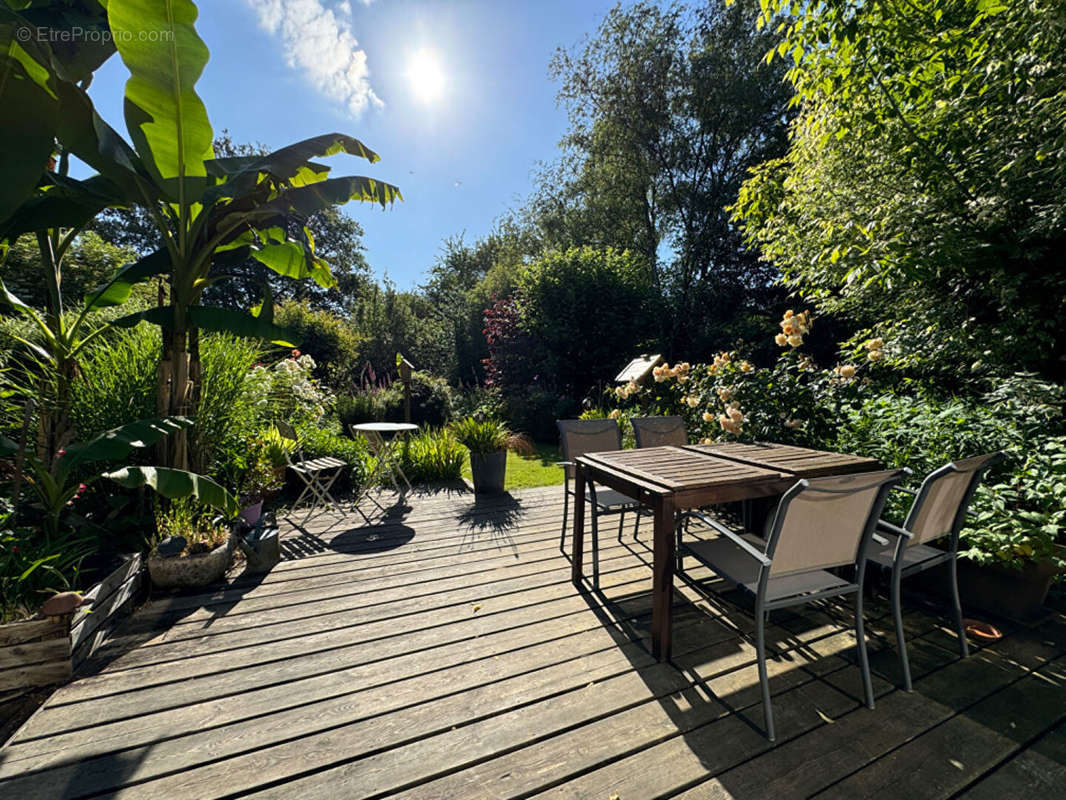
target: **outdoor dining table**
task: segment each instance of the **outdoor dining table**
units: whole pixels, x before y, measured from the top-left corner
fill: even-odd
[[[675,512],[712,505],[781,495],[799,479],[879,470],[879,462],[870,458],[770,443],[722,443],[679,447],[656,447],[585,454],[574,459],[575,469],[572,581],[580,586],[583,580],[584,511],[586,484],[590,480],[618,491],[650,509],[654,519],[651,647],[653,656],[662,661],[670,660],[672,597],[675,556]]]

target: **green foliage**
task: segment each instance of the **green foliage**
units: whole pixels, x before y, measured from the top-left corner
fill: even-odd
[[[293,338],[300,342],[300,351],[311,356],[315,362],[314,377],[328,386],[338,388],[349,385],[357,377],[360,365],[360,350],[362,339],[345,320],[328,311],[314,310],[307,301],[292,301],[277,305],[275,309],[274,322],[292,333]]]
[[[85,436],[92,432],[112,428],[127,422],[152,416],[156,407],[156,373],[159,359],[160,337],[158,329],[145,325],[126,330],[115,330],[88,350],[82,361],[82,369],[76,377],[72,392],[71,418],[78,435]]]
[[[538,442],[550,442],[559,439],[555,420],[575,418],[580,411],[580,404],[573,398],[556,392],[543,389],[534,388],[524,392],[509,393],[500,404],[500,413],[515,429],[526,433]]]
[[[1063,377],[1064,340],[1058,332],[1062,297],[1066,291],[1066,214],[1061,200],[1066,189],[1066,143],[1061,134],[1066,105],[1066,5],[1048,0],[1015,3],[918,1],[911,3],[865,3],[823,2],[807,5],[772,0],[763,4],[769,16],[781,12],[783,39],[777,54],[787,60],[800,114],[792,126],[787,157],[764,164],[746,184],[735,210],[750,243],[783,272],[788,286],[817,304],[821,312],[849,315],[863,327],[891,331],[885,360],[908,374],[956,388],[987,375],[1030,369],[1057,380]]]
[[[153,546],[167,537],[183,537],[188,543],[182,554],[189,555],[199,552],[208,552],[224,542],[229,536],[229,526],[217,523],[215,513],[191,498],[180,498],[165,504],[157,503],[156,516],[156,535],[152,542]]]
[[[520,452],[528,452],[531,448],[531,443],[525,435],[513,433],[508,427],[498,420],[468,417],[452,423],[448,428],[455,439],[472,453],[489,454],[505,450],[514,450]]]
[[[404,472],[412,482],[428,482],[454,480],[460,478],[466,459],[466,451],[449,429],[443,428],[428,428],[406,438],[399,450],[400,463]]]
[[[117,246],[103,239],[94,231],[86,231],[76,236],[69,247],[63,260],[61,291],[65,307],[75,308],[87,294],[103,284],[124,265],[137,259],[137,254],[130,248]],[[48,304],[46,271],[35,238],[28,234],[20,237],[13,243],[7,257],[0,266],[0,278],[12,293],[31,306],[42,308]],[[152,287],[143,287],[148,293]]]
[[[640,258],[630,253],[582,248],[548,254],[534,262],[519,276],[522,328],[538,342],[543,350],[544,362],[536,367],[543,377],[542,383],[572,396],[580,396],[598,382],[610,380],[621,365],[629,360],[649,334],[649,310],[654,308],[654,296],[645,265]]]
[[[777,43],[777,32],[753,29],[754,2],[662,5],[645,2],[610,9],[595,34],[572,51],[558,51],[551,72],[561,83],[558,99],[569,110],[570,124],[559,163],[544,170],[526,216],[546,248],[611,247],[640,254],[646,277],[665,302],[640,317],[653,323],[667,355],[679,350],[698,355],[758,332],[762,309],[772,304],[779,293],[770,287],[775,277],[744,245],[727,212],[750,168],[784,152],[789,91],[780,64],[763,64],[763,54]]]
[[[420,293],[398,291],[387,278],[383,286],[373,285],[352,305],[351,325],[365,339],[360,349],[361,366],[368,365],[377,374],[383,376],[395,374],[395,354],[400,351],[419,369],[439,374],[447,371],[452,344],[432,303]]]
[[[200,399],[194,440],[209,474],[216,476],[223,474],[227,462],[244,451],[248,432],[257,429],[264,420],[264,411],[248,382],[248,375],[264,353],[261,345],[254,340],[223,334],[202,336],[200,350],[203,373],[202,394]]]
[[[351,425],[368,422],[379,422],[385,420],[387,407],[387,391],[380,389],[369,389],[351,394],[337,395],[336,406],[337,415],[344,429],[348,430]]]
[[[1028,452],[1023,463],[998,483],[980,488],[974,505],[978,512],[963,531],[963,555],[980,563],[996,563],[1019,567],[1029,560],[1050,561],[1061,567],[1066,567],[1066,447],[1066,437],[1056,436],[1036,441]]]
[[[0,624],[33,615],[40,604],[55,592],[69,590],[75,586],[82,560],[96,548],[95,538],[69,529],[61,532],[48,540],[40,536],[39,531],[29,527],[8,528],[5,524],[6,520],[0,519]]]

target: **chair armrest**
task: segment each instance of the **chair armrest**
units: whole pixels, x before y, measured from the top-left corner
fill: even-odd
[[[769,567],[772,562],[764,553],[760,551],[749,542],[727,527],[699,512],[691,512],[691,516],[696,518],[706,524],[717,532],[727,537],[736,544],[748,555],[755,559],[764,567]]]
[[[892,487],[893,489],[907,494],[913,496],[917,496],[919,491],[898,485]]]
[[[894,536],[901,537],[908,539],[913,538],[913,534],[910,532],[904,529],[882,520],[878,520],[876,529],[881,532],[890,534]]]
[[[568,461],[560,461],[558,462],[554,462],[554,466],[565,467],[575,466],[574,462]]]
[[[872,535],[872,539],[878,544],[882,546],[886,546],[890,544],[890,540],[875,533]]]

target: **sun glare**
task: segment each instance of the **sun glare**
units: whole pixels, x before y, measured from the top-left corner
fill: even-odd
[[[445,84],[445,80],[438,57],[432,50],[420,49],[410,59],[407,75],[415,96],[424,103],[431,103],[435,101],[442,95]]]

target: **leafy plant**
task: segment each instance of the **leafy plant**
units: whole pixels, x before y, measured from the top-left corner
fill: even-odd
[[[412,482],[426,482],[452,480],[460,477],[466,460],[466,453],[463,447],[447,428],[437,429],[430,428],[419,431],[416,435],[406,438],[399,450],[400,463],[404,472]]]
[[[453,423],[448,427],[455,439],[472,453],[487,454],[507,450],[527,453],[532,452],[532,444],[526,435],[514,433],[500,421],[491,419],[481,420],[474,417],[468,417]]]
[[[172,537],[182,537],[187,543],[182,555],[192,555],[209,552],[226,541],[229,535],[229,528],[219,520],[210,509],[206,508],[189,498],[180,498],[166,504],[157,506],[156,517],[157,532],[153,547],[165,538]]]

